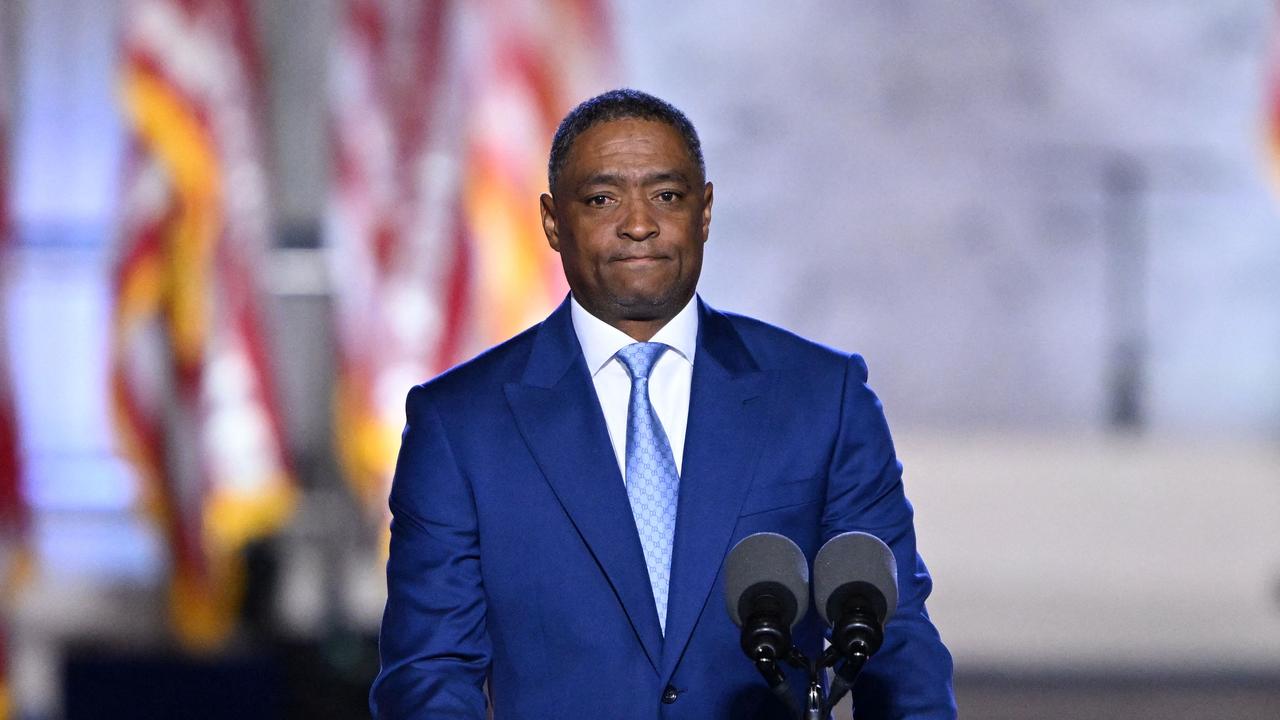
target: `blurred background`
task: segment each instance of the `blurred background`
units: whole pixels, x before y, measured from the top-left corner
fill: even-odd
[[[1,717],[40,719],[130,717],[346,718],[368,716],[363,697],[376,670],[386,492],[408,387],[543,317],[565,292],[555,258],[541,239],[536,206],[554,123],[581,98],[620,84],[645,89],[680,106],[700,129],[717,202],[700,294],[714,306],[751,314],[866,357],[896,437],[923,552],[937,583],[929,608],[953,654],[964,718],[1280,718],[1280,212],[1280,74],[1275,7],[1268,0],[1200,0],[684,2],[332,0],[0,0],[0,223],[3,246],[0,400]]]

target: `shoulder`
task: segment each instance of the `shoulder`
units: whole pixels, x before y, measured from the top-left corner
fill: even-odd
[[[435,406],[465,406],[470,403],[482,402],[484,398],[501,394],[504,384],[519,380],[527,363],[539,325],[535,325],[508,340],[486,350],[480,354],[453,367],[411,389],[409,400],[411,404],[419,397],[419,402],[429,400]]]
[[[744,315],[707,308],[712,318],[717,316],[731,327],[763,370],[791,370],[824,371],[844,373],[851,369],[861,382],[865,382],[867,377],[867,366],[861,355],[844,351],[804,337],[794,332],[770,323]]]

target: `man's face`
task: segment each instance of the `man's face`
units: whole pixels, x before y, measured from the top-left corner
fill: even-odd
[[[567,281],[576,299],[588,311],[639,340],[647,340],[691,299],[698,279],[711,216],[712,185],[704,182],[678,131],[665,123],[638,119],[621,119],[598,124],[579,135],[571,146],[552,194],[540,197],[543,225],[550,246],[560,254]]]

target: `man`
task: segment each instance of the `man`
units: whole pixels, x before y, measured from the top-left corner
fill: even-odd
[[[772,530],[793,538],[811,559],[824,540],[850,529],[873,533],[891,545],[897,561],[901,598],[881,651],[867,664],[853,692],[857,717],[864,718],[952,718],[951,659],[923,610],[931,579],[916,553],[911,511],[880,405],[867,386],[863,360],[833,351],[757,321],[715,311],[694,297],[714,200],[695,130],[683,114],[660,99],[621,89],[587,100],[564,119],[553,141],[541,216],[550,247],[559,253],[572,294],[546,321],[409,393],[406,428],[390,500],[393,517],[387,605],[381,636],[382,667],[370,697],[377,718],[485,718],[487,690],[495,718],[785,718],[786,712],[745,657],[723,603],[723,560],[733,544],[750,533]],[[819,653],[824,629],[811,611],[794,638],[811,657]],[[797,673],[790,682],[798,692],[806,683]]]

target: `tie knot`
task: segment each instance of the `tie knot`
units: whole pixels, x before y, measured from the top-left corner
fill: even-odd
[[[664,343],[644,342],[638,342],[624,347],[615,354],[627,369],[633,380],[646,379],[657,360],[668,347]]]

